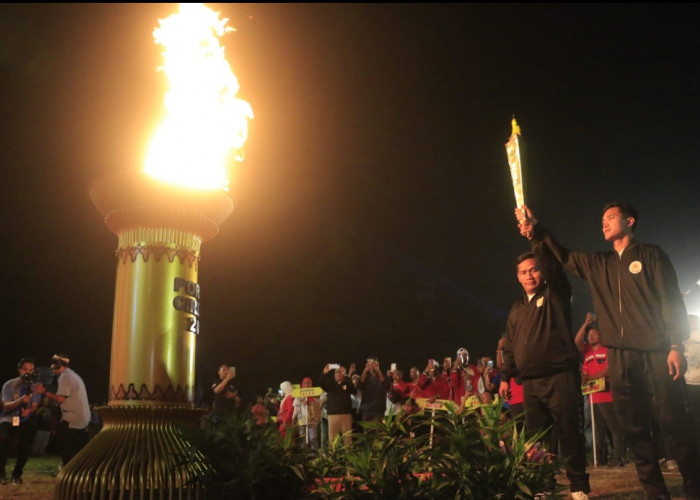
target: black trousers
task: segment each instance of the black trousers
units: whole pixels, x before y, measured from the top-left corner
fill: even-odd
[[[55,438],[55,442],[62,460],[64,466],[86,445],[89,440],[89,435],[87,428],[81,429],[75,429],[69,428],[69,423],[63,420],[59,422]]]
[[[570,483],[570,492],[582,491],[586,493],[590,491],[589,476],[586,472],[586,459],[583,409],[580,375],[576,369],[549,376],[523,381],[525,417],[526,421],[525,427],[528,434],[550,428],[558,440],[559,452],[563,458],[567,458],[566,473]],[[546,440],[550,445],[550,451],[556,453],[557,451],[554,439]]]
[[[36,431],[36,423],[34,418],[30,418],[14,428],[10,422],[4,422],[0,423],[0,477],[6,477],[5,467],[6,467],[11,439],[15,434],[18,438],[17,458],[13,472],[11,477],[21,477],[25,465],[30,455],[33,442]]]
[[[608,365],[614,406],[626,443],[632,452],[638,476],[648,498],[669,494],[658,462],[658,455],[652,433],[651,418],[655,419],[663,435],[666,447],[677,461],[683,478],[685,494],[689,496],[700,496],[700,464],[690,416],[688,411],[683,376],[675,381],[670,377],[667,362],[668,352],[649,352],[617,349],[608,347]]]

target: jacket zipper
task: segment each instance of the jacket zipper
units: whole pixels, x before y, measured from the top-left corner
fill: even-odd
[[[622,307],[621,284],[621,279],[622,255],[619,255],[618,278],[618,299],[619,303],[620,321],[620,330],[621,338],[624,338],[624,326],[622,320]]]

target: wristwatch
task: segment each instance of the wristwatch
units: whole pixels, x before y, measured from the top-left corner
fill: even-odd
[[[670,350],[672,351],[676,351],[680,353],[684,353],[684,346],[680,345],[671,345]]]

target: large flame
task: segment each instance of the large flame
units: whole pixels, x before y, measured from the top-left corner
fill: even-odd
[[[235,97],[239,87],[237,80],[224,56],[224,50],[217,39],[233,29],[226,26],[228,19],[219,19],[219,14],[200,4],[180,4],[179,12],[161,21],[153,33],[156,43],[164,47],[164,63],[162,67],[168,80],[169,89],[165,97],[166,116],[153,137],[145,162],[145,171],[154,177],[176,184],[200,189],[228,188],[227,167],[231,159],[242,161],[242,148],[247,137],[247,120],[253,116],[250,104]]]

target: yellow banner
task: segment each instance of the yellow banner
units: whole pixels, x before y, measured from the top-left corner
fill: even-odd
[[[416,403],[419,408],[424,409],[430,409],[447,410],[445,403],[453,403],[448,400],[437,399],[431,402],[428,398],[416,398]]]
[[[309,388],[295,388],[292,392],[292,397],[296,398],[309,397],[317,397],[323,395],[323,389],[319,387],[313,387]]]
[[[605,391],[606,387],[605,377],[601,377],[590,381],[581,385],[582,395],[587,395],[592,393]]]
[[[479,406],[483,404],[481,400],[478,396],[474,395],[472,395],[465,400],[464,406],[467,408],[474,408]]]

